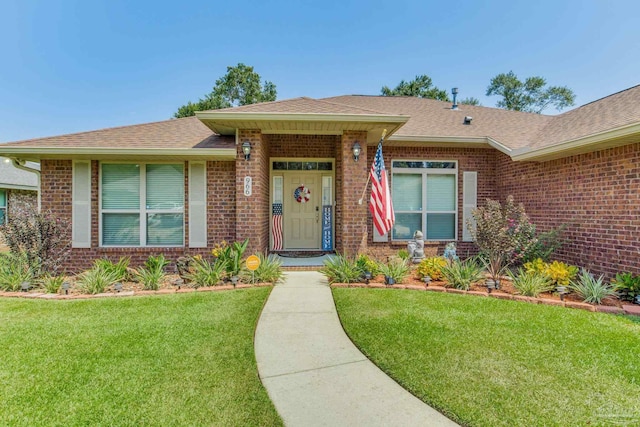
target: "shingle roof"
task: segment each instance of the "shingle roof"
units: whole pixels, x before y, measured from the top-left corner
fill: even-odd
[[[261,103],[210,111],[217,112],[228,112],[267,113],[329,114],[398,114],[396,113],[389,113],[342,103],[329,102],[326,98],[321,100],[305,97],[295,98],[277,101]]]
[[[10,143],[6,146],[19,147],[76,148],[93,148],[93,147],[154,149],[209,148],[234,148],[234,139],[213,134],[210,130],[195,117],[188,117],[157,122],[111,128],[44,138],[26,140]]]
[[[528,144],[533,136],[553,119],[554,117],[535,114],[510,111],[494,108],[460,105],[458,110],[451,110],[452,103],[448,102],[412,97],[395,97],[352,95],[327,98],[323,100],[364,108],[372,109],[390,114],[403,114],[411,117],[407,123],[394,134],[398,137],[490,137],[510,148],[519,148]],[[472,123],[468,125],[463,124],[465,116],[473,117]]]

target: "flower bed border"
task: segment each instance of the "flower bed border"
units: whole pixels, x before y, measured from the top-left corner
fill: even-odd
[[[391,289],[422,291],[441,292],[493,298],[531,303],[565,307],[584,310],[592,312],[598,312],[614,314],[622,314],[640,316],[640,305],[622,305],[622,308],[602,305],[594,305],[582,302],[568,301],[561,301],[553,299],[529,297],[518,295],[514,295],[497,291],[490,293],[478,291],[468,291],[452,288],[448,288],[440,286],[396,285],[389,286],[377,283],[363,284],[365,283],[334,283],[329,286],[335,288],[369,288],[378,289],[382,288]]]
[[[41,299],[50,300],[77,300],[101,298],[122,297],[160,295],[189,293],[200,292],[226,291],[240,289],[244,289],[256,287],[270,287],[275,285],[269,283],[259,283],[255,284],[239,284],[235,286],[227,285],[209,287],[191,288],[186,287],[179,289],[162,289],[155,291],[149,290],[135,291],[109,292],[94,294],[76,294],[70,295],[60,294],[29,292],[0,292],[0,297],[7,298]]]

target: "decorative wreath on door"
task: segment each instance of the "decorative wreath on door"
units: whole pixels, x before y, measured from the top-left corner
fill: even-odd
[[[309,202],[310,198],[310,190],[303,185],[305,184],[302,184],[294,190],[294,197],[298,203],[304,203]]]

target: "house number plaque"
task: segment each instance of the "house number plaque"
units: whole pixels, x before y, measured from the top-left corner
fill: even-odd
[[[247,197],[252,195],[252,178],[249,176],[245,176],[244,179],[244,195],[247,196]]]

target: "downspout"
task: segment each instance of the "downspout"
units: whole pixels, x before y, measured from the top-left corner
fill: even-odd
[[[15,158],[9,158],[12,160],[13,166],[18,169],[33,173],[35,173],[37,177],[37,206],[38,214],[41,210],[41,174],[40,170],[31,168],[25,166],[26,161],[21,159]]]

